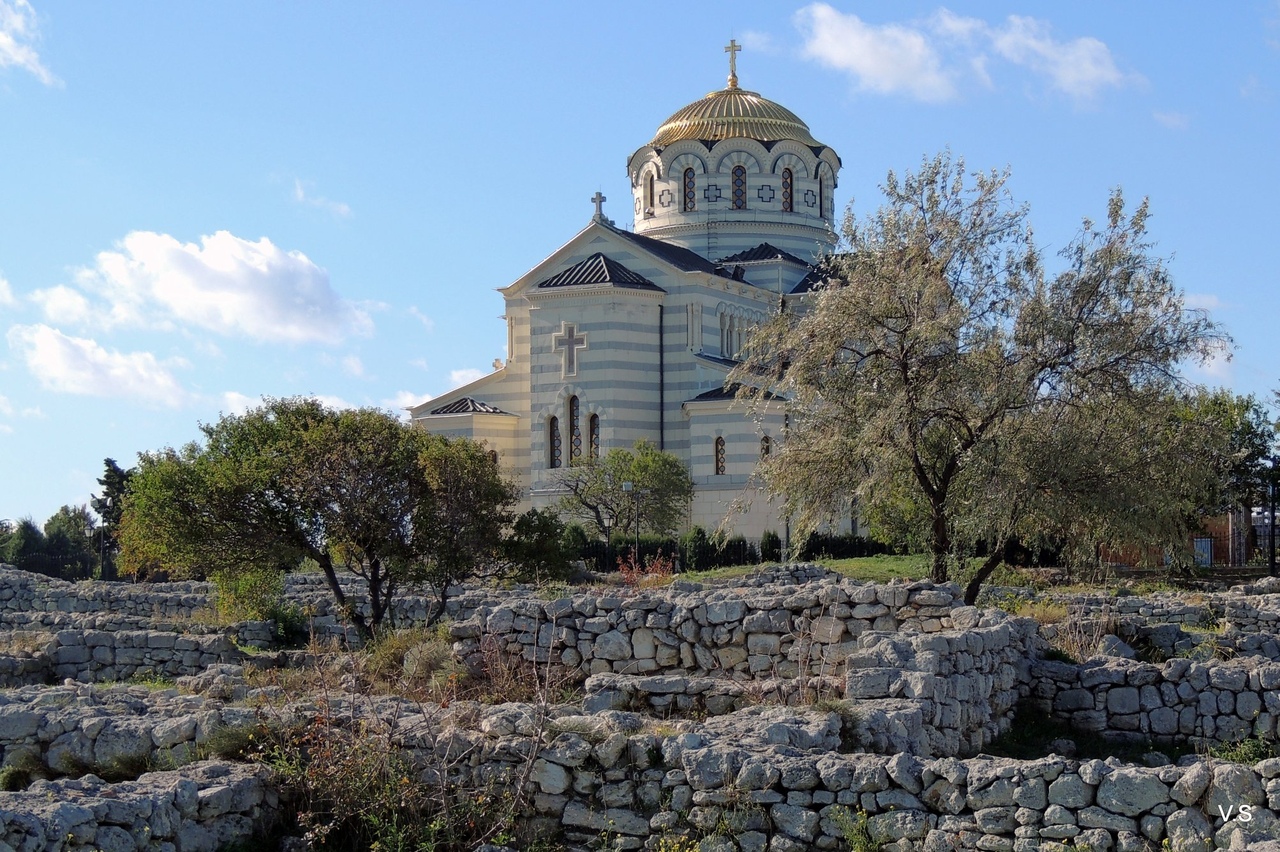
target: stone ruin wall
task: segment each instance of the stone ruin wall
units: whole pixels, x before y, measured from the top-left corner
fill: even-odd
[[[873,840],[906,840],[901,849],[1050,849],[1061,842],[1098,849],[1153,849],[1168,838],[1172,849],[1263,848],[1280,830],[1280,760],[1247,767],[1203,759],[1154,769],[1053,757],[1031,762],[971,756],[1000,729],[1018,696],[1028,695],[1081,728],[1116,735],[1228,741],[1277,731],[1280,666],[1264,657],[1205,662],[1176,659],[1160,665],[1108,658],[1077,666],[1030,659],[1044,646],[1031,621],[962,606],[956,587],[913,584],[864,585],[823,576],[807,568],[724,589],[679,588],[630,596],[586,595],[555,601],[467,589],[454,598],[456,649],[466,656],[497,647],[530,662],[575,670],[586,679],[583,708],[553,708],[550,721],[537,722],[542,709],[523,704],[471,709],[468,723],[449,733],[476,745],[469,770],[487,778],[517,771],[530,785],[534,815],[578,843],[612,834],[621,848],[640,848],[648,837],[673,829],[701,831],[716,850],[834,849],[840,844],[837,807],[866,812]],[[110,786],[91,778],[39,783],[28,792],[0,796],[0,852],[99,848],[210,851],[274,807],[268,782],[237,777],[237,793],[208,773],[260,771],[212,764]],[[208,608],[208,590],[186,583],[173,590],[90,584],[94,611],[66,598],[67,590],[41,580],[10,596],[11,583],[0,583],[0,627],[60,626],[52,652],[26,655],[86,682],[159,664],[164,653],[189,655],[173,671],[233,681],[238,651],[226,635],[196,632],[175,637],[174,626]],[[53,766],[182,756],[218,727],[255,724],[256,714],[206,695],[83,684],[11,691],[0,699],[0,744],[6,764],[25,753]],[[1227,595],[1222,612],[1239,612],[1262,638],[1280,597],[1233,600]],[[856,710],[856,730],[838,713],[757,703],[772,698],[810,703],[815,695],[847,699]],[[79,809],[63,842],[35,829],[59,817],[41,810],[54,792]],[[405,723],[400,746],[427,768],[442,725],[461,724],[457,714],[417,740]],[[1203,624],[1193,605],[1150,609],[1154,623],[1174,616]],[[177,808],[183,825],[197,825],[184,842],[166,834],[166,807]],[[684,713],[707,719],[656,730],[643,719]],[[104,810],[102,798],[139,804],[129,817]],[[195,772],[196,805],[172,785]],[[110,618],[131,629],[150,624],[170,630],[100,630]],[[400,616],[409,620],[423,602],[407,599]],[[120,588],[126,604],[116,611],[111,590]],[[143,830],[156,832],[157,843],[142,843]],[[1250,805],[1250,820],[1239,819],[1239,806]],[[711,831],[729,826],[736,841]],[[262,638],[264,626],[243,635]]]

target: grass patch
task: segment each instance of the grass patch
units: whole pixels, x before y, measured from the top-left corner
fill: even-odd
[[[1055,624],[1068,620],[1068,610],[1066,605],[1057,601],[1043,600],[1034,600],[1022,603],[1015,611],[1015,615],[1032,618],[1042,625],[1049,624]]]
[[[1273,740],[1267,740],[1256,737],[1252,737],[1233,743],[1219,745],[1209,748],[1207,754],[1211,757],[1227,761],[1251,766],[1265,759],[1280,757],[1280,745]]]
[[[917,580],[929,578],[931,569],[931,558],[926,554],[894,555],[884,554],[870,557],[853,557],[842,559],[823,560],[818,563],[831,570],[853,579],[865,582],[885,583],[895,579]]]
[[[0,791],[9,792],[16,792],[24,790],[35,780],[49,777],[48,769],[37,755],[30,753],[22,753],[15,760],[0,768]]]

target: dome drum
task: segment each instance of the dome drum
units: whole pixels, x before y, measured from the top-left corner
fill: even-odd
[[[835,152],[815,139],[806,123],[782,105],[738,86],[735,61],[738,48],[731,40],[728,85],[676,111],[660,125],[650,142],[632,154],[627,166],[634,196],[634,232],[686,247],[711,261],[768,242],[811,262],[835,246],[833,193],[841,163]]]

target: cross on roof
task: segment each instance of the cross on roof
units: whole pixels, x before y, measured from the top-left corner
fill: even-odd
[[[577,370],[577,349],[587,349],[587,338],[585,333],[579,336],[575,325],[571,323],[562,323],[562,330],[552,336],[552,351],[562,350],[564,357],[562,372],[562,377],[576,376]]]
[[[595,204],[595,218],[600,219],[604,219],[602,207],[603,203],[607,198],[598,190],[590,200]]]
[[[729,45],[724,48],[725,52],[729,53],[730,71],[728,81],[728,88],[736,88],[738,81],[736,71],[736,53],[742,50],[741,46],[737,45],[735,39],[731,39]]]

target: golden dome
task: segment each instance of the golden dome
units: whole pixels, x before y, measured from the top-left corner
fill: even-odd
[[[807,125],[788,109],[753,92],[737,88],[732,79],[729,88],[713,92],[677,111],[662,124],[650,144],[656,147],[664,147],[681,140],[697,140],[716,141],[731,138],[747,138],[765,142],[788,139],[812,146],[821,145],[811,134]]]

